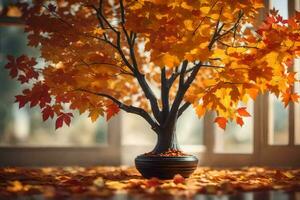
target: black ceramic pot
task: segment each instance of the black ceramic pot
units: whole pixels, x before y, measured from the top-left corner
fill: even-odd
[[[136,157],[135,162],[136,167],[138,171],[142,174],[143,177],[148,178],[155,177],[161,179],[171,179],[175,176],[173,175],[179,174],[186,178],[190,176],[194,171],[196,168],[198,163],[198,159],[194,156],[167,157],[163,156],[159,157],[141,155]]]

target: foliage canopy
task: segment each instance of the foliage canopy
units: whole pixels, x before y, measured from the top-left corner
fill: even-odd
[[[285,21],[276,10],[271,10],[262,23],[258,25],[258,13],[263,7],[262,0],[200,0],[113,0],[35,0],[33,5],[20,4],[26,25],[25,30],[28,34],[29,45],[40,48],[42,57],[46,64],[42,69],[36,68],[36,59],[23,56],[16,58],[9,56],[7,67],[12,77],[17,79],[23,84],[32,83],[21,95],[15,97],[21,108],[28,102],[31,107],[39,104],[44,120],[56,117],[56,129],[65,123],[69,125],[73,114],[63,108],[66,103],[71,110],[77,110],[81,113],[88,112],[93,122],[100,116],[106,116],[108,120],[121,109],[139,115],[145,119],[156,131],[178,117],[192,104],[200,118],[209,110],[216,111],[217,115],[216,122],[224,129],[228,120],[232,120],[243,126],[243,117],[250,116],[244,107],[239,107],[239,102],[247,103],[249,99],[255,100],[259,93],[271,92],[281,99],[285,105],[292,101],[297,102],[300,96],[294,92],[295,74],[291,69],[294,59],[300,55],[300,13]]]

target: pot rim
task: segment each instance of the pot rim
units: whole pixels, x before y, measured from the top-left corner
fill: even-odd
[[[198,161],[197,157],[193,155],[181,156],[148,156],[143,154],[138,156],[134,159],[143,160],[183,160],[187,161],[185,160],[193,161],[197,160]]]

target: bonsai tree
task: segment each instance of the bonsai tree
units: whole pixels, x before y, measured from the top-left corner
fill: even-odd
[[[178,156],[182,155],[178,149],[175,129],[177,120],[188,107],[192,106],[200,118],[208,111],[215,111],[217,116],[215,122],[224,130],[228,121],[233,121],[242,126],[244,117],[250,116],[245,107],[239,107],[241,101],[245,103],[250,99],[255,100],[258,94],[268,92],[275,94],[286,105],[292,101],[296,102],[300,97],[294,92],[295,74],[292,70],[293,60],[300,55],[300,39],[299,34],[300,14],[287,20],[282,18],[275,9],[271,10],[262,23],[258,25],[258,12],[264,6],[261,0],[215,1],[207,0],[196,1],[180,0],[176,1],[166,0],[47,0],[35,0],[32,5],[20,4],[26,26],[25,31],[28,36],[28,45],[40,49],[43,67],[38,67],[36,59],[23,55],[17,58],[9,56],[6,67],[10,72],[10,76],[29,86],[22,94],[15,97],[21,108],[28,103],[30,107],[39,106],[44,120],[56,118],[56,128],[62,127],[64,123],[70,125],[73,110],[78,110],[80,114],[88,112],[92,122],[101,116],[106,116],[107,121],[121,110],[138,115],[147,121],[158,138],[157,143],[151,154],[166,155],[171,152]]]

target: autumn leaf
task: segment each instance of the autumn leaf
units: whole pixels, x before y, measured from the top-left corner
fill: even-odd
[[[92,122],[94,122],[98,119],[101,114],[102,116],[102,112],[98,109],[96,109],[92,110],[89,114],[90,119],[91,117]],[[114,114],[115,113],[111,114],[114,115]]]
[[[18,67],[16,62],[15,61],[14,57],[10,55],[7,56],[8,62],[5,66],[5,68],[10,70],[10,75],[13,79],[14,78],[18,75]]]
[[[242,107],[237,109],[237,113],[241,116],[246,117],[250,117],[251,115],[247,112],[246,108],[247,109],[246,107]]]
[[[106,117],[107,121],[110,120],[111,117],[117,114],[120,110],[119,106],[115,104],[110,104],[107,108],[106,113],[107,111],[107,115]]]
[[[240,125],[242,127],[244,124],[244,122],[242,118],[241,117],[237,117],[236,119],[236,123]]]
[[[215,117],[217,118],[213,121],[217,123],[219,127],[225,130],[227,122],[227,119],[223,117]]]
[[[23,94],[22,95],[18,95],[16,96],[16,100],[15,102],[19,103],[19,108],[22,108],[25,104],[29,103],[31,108],[37,105],[39,105],[41,109],[51,102],[51,97],[49,93],[49,88],[45,85],[40,82],[38,82],[34,84],[31,90],[27,89],[23,90]]]
[[[150,188],[153,187],[155,188],[159,186],[160,184],[160,180],[154,177],[146,181],[146,187]]]
[[[198,105],[196,109],[196,114],[197,112],[198,117],[202,117],[205,113],[206,111],[205,107],[201,106],[203,105]]]
[[[173,178],[173,182],[176,184],[183,184],[185,182],[185,178],[180,175],[181,174],[176,174]]]
[[[16,78],[22,83],[20,84],[27,83],[28,83],[30,79],[38,79],[39,75],[37,71],[34,68],[34,67],[37,63],[34,58],[28,58],[27,56],[23,55],[15,59],[13,56],[9,55],[8,57],[7,55],[8,63],[4,67],[10,71],[10,75],[12,78]]]
[[[73,117],[73,114],[71,113],[62,113],[57,117],[56,122],[56,129],[60,128],[62,127],[64,123],[68,126],[69,126],[71,121],[71,117]]]
[[[96,28],[93,30],[93,34],[101,36],[105,33],[105,30],[104,30],[100,28]]]
[[[228,3],[227,1],[166,1],[162,0],[135,2],[130,3],[118,1],[115,6],[121,9],[114,9],[108,2],[96,10],[91,6],[84,6],[76,1],[66,0],[62,3],[35,4],[29,5],[25,3],[16,6],[22,11],[22,18],[26,26],[25,30],[29,46],[39,47],[44,66],[37,66],[36,59],[23,55],[18,57],[8,56],[5,67],[11,76],[27,88],[20,94],[16,95],[16,101],[21,108],[27,104],[31,107],[40,106],[44,121],[57,115],[57,128],[70,123],[69,117],[61,114],[65,105],[70,105],[70,110],[78,110],[80,114],[87,112],[92,121],[105,114],[107,120],[119,112],[120,108],[142,116],[153,126],[162,126],[161,111],[164,107],[163,100],[169,100],[170,112],[178,112],[179,108],[184,111],[185,99],[191,104],[200,118],[208,111],[215,111],[220,117],[215,120],[221,128],[225,128],[228,120],[235,120],[239,125],[243,125],[243,117],[250,116],[245,108],[235,108],[241,102],[247,103],[249,98],[256,99],[259,93],[272,92],[287,106],[291,102],[299,102],[299,96],[291,91],[298,81],[295,77],[295,73],[289,70],[295,58],[299,56],[300,41],[299,34],[299,13],[284,20],[275,9],[271,10],[259,25],[257,21],[259,10],[263,5],[262,0],[246,0]],[[117,99],[121,103],[116,105],[107,99]],[[126,8],[125,16],[121,14],[122,7]],[[249,28],[244,28],[244,24],[249,24]],[[104,24],[99,23],[99,16]],[[166,88],[165,92],[159,91]],[[109,26],[106,22],[112,22]],[[182,64],[187,62],[186,67]]]
[[[51,120],[54,116],[54,111],[52,107],[48,105],[42,110],[42,112],[43,116],[42,114],[43,120],[44,121],[46,121],[50,116]]]

